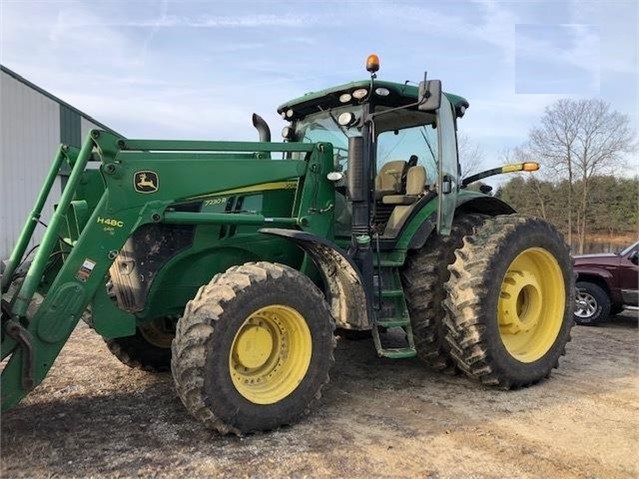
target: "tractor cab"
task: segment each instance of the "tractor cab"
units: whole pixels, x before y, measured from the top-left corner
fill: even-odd
[[[286,141],[310,143],[331,143],[333,147],[336,195],[335,208],[335,237],[351,237],[353,198],[362,197],[372,219],[373,233],[383,240],[390,241],[398,237],[410,216],[438,196],[438,230],[444,234],[449,231],[455,207],[458,188],[458,163],[456,137],[456,119],[462,117],[469,103],[461,97],[441,92],[440,81],[421,82],[420,86],[376,80],[374,63],[368,61],[372,79],[353,82],[314,93],[310,93],[282,105],[278,110],[282,117],[290,122],[281,132]],[[359,141],[362,147],[362,165],[349,156],[349,145]],[[348,190],[349,182],[362,190],[355,192]]]

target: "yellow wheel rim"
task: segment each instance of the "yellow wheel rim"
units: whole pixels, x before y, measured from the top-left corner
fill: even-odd
[[[517,256],[508,269],[502,282],[498,307],[499,332],[504,346],[513,357],[522,362],[529,363],[537,360],[549,351],[555,342],[562,325],[565,307],[566,295],[562,271],[555,257],[543,248],[529,248]]]
[[[229,362],[230,375],[237,391],[246,399],[257,404],[273,404],[290,395],[304,378],[310,364],[312,353],[312,340],[310,331],[303,316],[295,309],[282,305],[272,305],[257,310],[246,320],[236,334],[231,347]]]

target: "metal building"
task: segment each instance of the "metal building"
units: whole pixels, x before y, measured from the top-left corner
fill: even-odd
[[[60,143],[79,147],[89,130],[95,128],[111,131],[111,129],[37,86],[0,64],[0,260],[8,257],[34,202]],[[44,208],[41,220],[47,223],[53,210],[53,206],[60,196],[62,180],[60,176],[56,181],[49,202]],[[40,225],[36,230],[32,246],[40,240],[44,226]]]

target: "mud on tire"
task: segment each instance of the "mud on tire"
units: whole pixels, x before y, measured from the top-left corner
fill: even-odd
[[[178,395],[190,413],[208,427],[223,433],[239,434],[270,429],[295,422],[308,413],[319,402],[322,387],[329,381],[329,370],[334,362],[333,353],[336,343],[333,333],[335,326],[327,304],[320,290],[306,276],[287,266],[265,262],[256,262],[233,267],[214,277],[208,285],[203,286],[188,304],[178,325],[173,346],[172,371]],[[293,382],[278,373],[280,367],[291,371],[290,375],[299,378]],[[309,364],[305,369],[298,366],[305,361]]]
[[[570,339],[575,291],[571,257],[562,237],[553,226],[542,220],[515,214],[490,218],[472,235],[465,238],[464,245],[455,252],[456,260],[450,267],[450,278],[445,287],[448,294],[444,304],[446,310],[445,325],[447,330],[446,339],[458,366],[468,374],[485,384],[507,389],[529,386],[550,375],[552,369],[558,366],[559,357],[565,353],[565,345]]]
[[[449,353],[450,347],[445,339],[446,329],[443,323],[445,314],[443,303],[446,296],[444,285],[450,277],[448,266],[455,261],[455,250],[463,246],[463,238],[471,233],[486,220],[487,216],[479,214],[458,215],[454,220],[450,236],[433,235],[420,250],[411,252],[401,273],[413,330],[418,357],[431,368],[450,374],[458,372],[456,363]]]

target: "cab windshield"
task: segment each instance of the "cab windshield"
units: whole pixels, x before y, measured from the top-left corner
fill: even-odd
[[[346,106],[348,107],[338,108],[316,114],[310,115],[299,121],[296,126],[295,135],[298,141],[306,143],[318,143],[323,142],[332,144],[336,160],[336,168],[344,168],[348,150],[348,138],[362,134],[359,129],[355,127],[348,128],[342,127],[338,124],[337,119],[342,113],[351,112],[359,119],[361,116],[361,107],[357,106]]]
[[[417,156],[419,164],[425,167],[430,182],[435,184],[437,176],[437,133],[434,128],[435,116],[427,113],[405,110],[383,113],[384,107],[377,110],[382,114],[374,120],[377,134],[377,171],[388,161],[401,160],[408,161],[412,155]],[[336,158],[336,168],[340,169],[344,168],[348,150],[348,137],[361,135],[361,128],[354,126],[348,128],[339,126],[337,119],[342,113],[351,112],[359,119],[362,113],[360,106],[346,106],[308,116],[297,123],[295,134],[298,141],[309,143],[327,142],[332,144]]]

